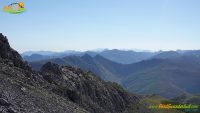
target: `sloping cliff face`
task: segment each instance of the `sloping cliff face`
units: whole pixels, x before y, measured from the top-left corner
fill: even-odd
[[[0,112],[7,113],[121,113],[125,112],[132,113],[130,112],[148,113],[148,109],[142,108],[145,106],[140,106],[138,98],[134,95],[128,93],[122,88],[117,84],[103,81],[91,73],[82,71],[82,70],[71,67],[61,66],[48,62],[42,67],[41,72],[37,72],[31,69],[31,68],[27,63],[23,62],[21,56],[14,50],[10,46],[6,37],[0,34]]]
[[[43,66],[41,71],[43,76],[44,76],[44,79],[53,84],[53,89],[52,90],[54,93],[64,97],[67,97],[68,99],[89,111],[95,113],[103,113],[105,112],[120,113],[124,111],[131,105],[134,107],[138,106],[138,98],[129,94],[118,85],[119,84],[105,82],[99,79],[90,73],[88,72],[83,72],[82,70],[73,68],[71,67],[60,66],[49,62]],[[137,106],[134,106],[134,102],[135,104]]]
[[[44,88],[52,85],[48,83],[48,82],[44,80],[42,75],[37,72],[33,71],[28,65],[28,64],[23,62],[20,55],[14,50],[11,48],[8,42],[7,38],[0,34],[0,112],[5,113],[65,113],[88,112],[74,103],[66,99],[51,92]]]
[[[19,53],[10,47],[7,37],[6,37],[2,35],[4,34],[0,33],[0,57],[5,60],[3,61],[10,65],[14,65],[13,66],[21,68],[30,70],[31,69],[29,65],[25,62],[22,61],[22,58]]]

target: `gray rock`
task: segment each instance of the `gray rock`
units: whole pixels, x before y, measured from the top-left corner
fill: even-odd
[[[12,108],[9,108],[7,109],[9,113],[18,113],[18,111],[17,111]]]
[[[11,104],[6,100],[2,98],[0,98],[0,105],[5,106],[10,106]]]

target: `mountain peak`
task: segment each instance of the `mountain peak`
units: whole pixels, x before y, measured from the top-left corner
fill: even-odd
[[[162,52],[158,54],[155,56],[152,57],[154,58],[159,58],[163,59],[174,58],[181,57],[182,55],[175,51],[164,51],[166,52]]]
[[[9,45],[7,37],[5,36],[1,33],[0,34],[0,40],[1,44],[4,44]]]
[[[0,57],[4,59],[6,59],[12,57],[11,53],[12,55],[12,52],[10,46],[8,42],[8,41],[7,37],[0,33]]]
[[[93,59],[93,57],[92,57],[88,54],[86,54],[81,57],[81,58],[87,61],[90,61],[90,63]]]
[[[1,32],[0,34],[0,57],[6,61],[5,63],[13,64],[14,66],[25,69],[29,69],[29,70],[31,69],[28,65],[27,63],[23,62],[22,58],[18,52],[11,48],[7,38],[8,37],[4,36]]]
[[[93,58],[88,54],[87,53],[83,55],[82,58]]]

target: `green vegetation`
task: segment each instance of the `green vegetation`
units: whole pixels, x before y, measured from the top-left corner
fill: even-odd
[[[161,104],[169,104],[176,105],[181,103],[171,100],[161,100]]]

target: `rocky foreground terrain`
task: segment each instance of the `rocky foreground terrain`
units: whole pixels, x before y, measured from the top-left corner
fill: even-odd
[[[27,63],[23,61],[20,55],[14,50],[10,46],[6,37],[0,34],[0,113],[149,113],[149,110],[140,104],[140,99],[136,95],[128,93],[122,88],[118,84],[109,82],[105,82],[91,73],[89,72],[85,72],[79,69],[68,66],[60,66],[56,64],[49,62],[43,65],[41,71],[37,72],[32,69]]]

